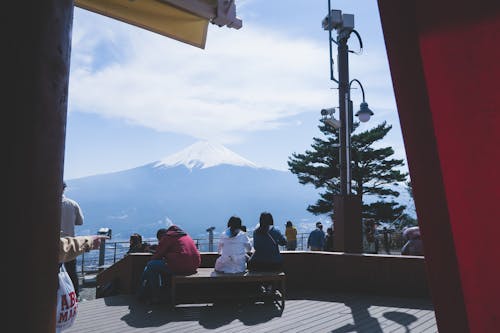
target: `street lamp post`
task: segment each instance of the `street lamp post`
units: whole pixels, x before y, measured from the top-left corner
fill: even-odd
[[[349,50],[347,42],[352,32],[357,36],[362,48],[362,42],[360,36],[354,29],[354,14],[344,14],[339,10],[332,10],[328,0],[328,16],[323,19],[322,24],[323,28],[329,32],[330,57],[330,78],[338,84],[339,98],[339,120],[334,119],[332,115],[335,109],[323,109],[320,113],[324,116],[323,120],[326,124],[339,130],[339,147],[340,189],[339,194],[334,196],[334,251],[353,253],[362,253],[361,195],[352,195],[351,186],[352,177],[351,172],[351,136],[353,119],[352,102],[350,98],[351,85],[355,82],[361,87],[363,98],[360,109],[356,114],[362,123],[368,121],[373,112],[369,109],[365,99],[364,89],[359,80],[355,79],[349,81],[349,65],[348,58]],[[338,79],[334,79],[333,70],[332,43],[337,44],[338,60]],[[337,37],[335,41],[332,37],[332,30],[337,30]]]

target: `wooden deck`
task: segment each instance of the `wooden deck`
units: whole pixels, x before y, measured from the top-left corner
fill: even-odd
[[[134,332],[288,332],[322,332],[341,333],[348,332],[369,333],[392,332],[437,332],[437,328],[432,303],[426,299],[384,297],[364,294],[331,293],[324,296],[315,292],[302,295],[288,295],[285,309],[282,313],[277,306],[269,304],[239,304],[235,303],[183,305],[173,309],[165,305],[146,305],[137,301],[133,296],[123,295],[80,302],[78,316],[73,326],[64,333],[77,332],[115,332],[119,333]]]

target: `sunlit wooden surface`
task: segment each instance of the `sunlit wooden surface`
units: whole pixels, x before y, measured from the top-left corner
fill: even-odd
[[[276,306],[269,304],[239,304],[234,302],[221,304],[204,304],[182,305],[172,309],[165,305],[147,305],[138,301],[132,295],[118,296],[80,302],[79,311],[74,326],[64,332],[118,332],[122,333],[129,332],[332,332],[336,333],[347,332],[369,333],[386,332],[437,332],[436,322],[432,305],[429,299],[399,298],[347,293],[329,293],[325,295],[316,292],[299,295],[289,295],[283,313]]]

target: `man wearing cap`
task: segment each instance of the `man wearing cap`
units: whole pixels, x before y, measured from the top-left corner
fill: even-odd
[[[316,229],[311,232],[308,238],[307,247],[312,251],[321,251],[324,249],[325,241],[325,234],[323,230],[322,229],[323,227],[321,222],[317,222],[316,225]]]

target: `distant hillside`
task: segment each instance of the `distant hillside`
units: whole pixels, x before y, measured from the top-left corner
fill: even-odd
[[[67,196],[77,200],[84,211],[85,221],[83,226],[77,228],[77,234],[92,234],[102,227],[112,228],[114,240],[127,239],[132,232],[139,232],[145,237],[154,237],[157,229],[166,226],[170,221],[186,229],[193,237],[204,236],[208,227],[214,226],[216,232],[222,232],[230,215],[236,215],[242,218],[244,224],[251,229],[258,223],[259,214],[263,211],[268,211],[273,214],[276,226],[283,230],[286,221],[291,220],[299,226],[310,226],[319,219],[306,211],[308,205],[318,199],[317,191],[312,187],[300,185],[295,175],[288,172],[258,167],[253,163],[222,146],[200,141],[182,151],[155,162],[129,170],[77,179],[68,180]]]

